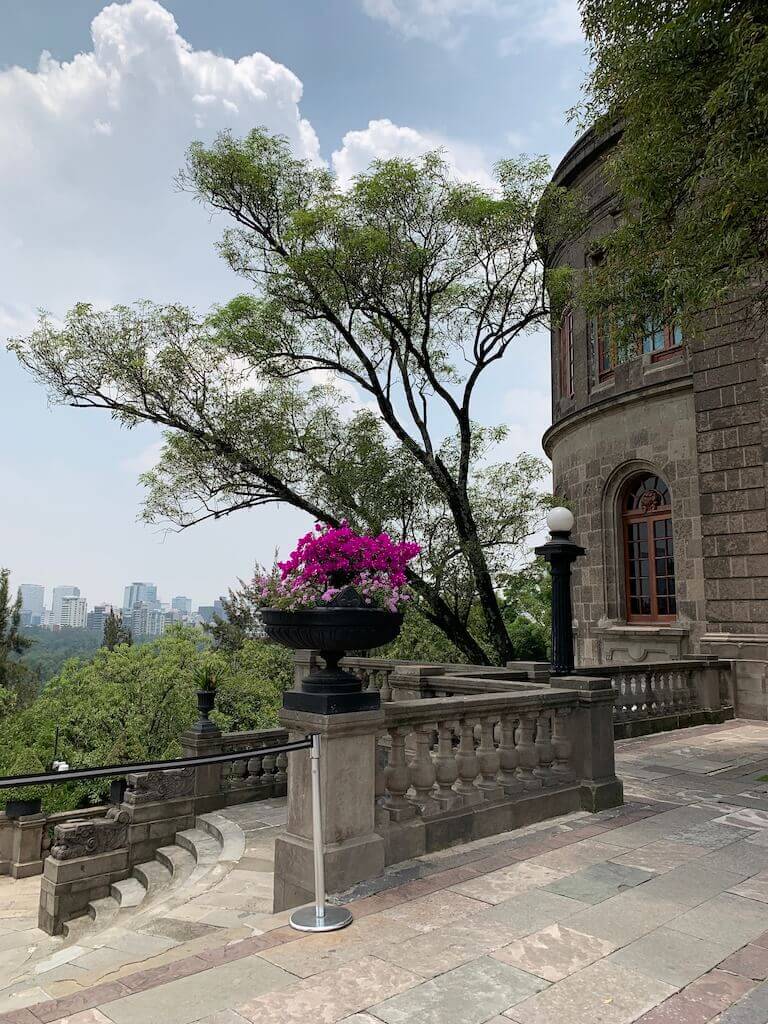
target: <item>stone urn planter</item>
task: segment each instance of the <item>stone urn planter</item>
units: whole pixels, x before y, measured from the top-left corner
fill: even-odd
[[[294,650],[307,649],[319,651],[326,665],[304,679],[300,690],[287,691],[284,695],[283,707],[326,715],[377,709],[380,705],[379,692],[362,690],[362,683],[354,674],[339,667],[339,662],[348,650],[367,650],[381,646],[394,640],[400,632],[403,620],[403,614],[363,606],[357,593],[350,587],[340,593],[335,604],[292,611],[270,608],[261,609],[262,623],[266,633],[275,642]]]
[[[5,814],[8,819],[15,819],[26,816],[40,813],[41,810],[42,798],[38,797],[29,799],[16,799],[8,800],[5,806]]]

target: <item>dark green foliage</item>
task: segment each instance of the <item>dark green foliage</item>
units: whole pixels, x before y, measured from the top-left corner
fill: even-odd
[[[172,757],[180,755],[179,737],[197,718],[195,694],[199,669],[213,658],[217,675],[217,707],[211,717],[226,731],[275,726],[283,690],[292,683],[291,653],[272,644],[246,641],[238,652],[210,654],[210,641],[199,631],[189,627],[171,627],[163,637],[142,645],[119,645],[112,651],[101,647],[90,661],[71,659],[31,705],[0,720],[0,774],[11,774],[18,755],[30,751],[43,763],[51,763],[56,727],[60,727],[59,756],[75,768]],[[63,809],[101,802],[108,788],[108,781],[48,787],[44,800],[45,809]]]
[[[46,767],[31,747],[25,747],[20,749],[7,774],[15,776],[24,776],[45,773]],[[40,785],[28,785],[26,786],[16,786],[0,791],[0,807],[13,800],[28,801],[46,797],[47,787]]]
[[[86,629],[63,628],[55,631],[44,627],[34,626],[25,629],[25,633],[34,644],[23,656],[23,664],[29,668],[34,675],[40,687],[59,672],[66,661],[72,658],[88,659],[99,649],[100,641],[98,634]]]
[[[20,664],[19,659],[31,647],[32,640],[21,632],[21,592],[12,598],[10,592],[10,569],[0,569],[0,717],[11,710],[19,701],[26,702],[35,688],[35,678],[25,665]]]
[[[131,645],[133,643],[131,630],[123,624],[122,614],[115,614],[114,609],[112,609],[104,625],[102,645],[110,651],[121,644]]]
[[[749,284],[757,287],[761,300],[767,299],[765,270],[768,257],[768,5],[762,0],[662,0],[580,0],[583,19],[593,61],[582,117],[603,132],[619,124],[623,134],[606,167],[620,197],[625,219],[605,242],[605,265],[588,283],[585,298],[590,306],[612,307],[617,333],[638,339],[647,316],[659,323],[679,309],[685,319]]]

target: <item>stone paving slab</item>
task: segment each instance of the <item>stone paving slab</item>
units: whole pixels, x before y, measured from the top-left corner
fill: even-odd
[[[727,893],[723,893],[691,910],[670,922],[670,927],[695,937],[706,939],[716,932],[719,941],[731,945],[733,951],[749,942],[768,928],[768,905]]]
[[[613,963],[602,961],[573,974],[542,992],[511,1008],[505,1015],[521,1024],[554,1024],[560,1022],[571,1024],[629,1024],[675,991],[674,986],[651,979]]]
[[[653,873],[624,865],[607,862],[600,864],[596,864],[544,886],[545,890],[588,904],[598,903],[630,888],[645,882],[654,877]]]
[[[660,927],[611,954],[608,961],[676,987],[682,987],[699,977],[720,963],[732,951],[729,943],[713,941],[718,932],[715,926],[712,930],[712,937],[706,940],[688,935],[668,927]]]
[[[482,1024],[490,1016],[514,1005],[546,987],[547,983],[511,966],[483,956],[467,965],[448,972],[409,991],[371,1007],[371,1013],[387,1024],[409,1024],[417,1021],[421,1024]]]
[[[607,956],[617,948],[613,942],[577,931],[560,924],[556,924],[501,947],[492,954],[494,958],[513,965],[550,982],[556,982],[602,958]]]

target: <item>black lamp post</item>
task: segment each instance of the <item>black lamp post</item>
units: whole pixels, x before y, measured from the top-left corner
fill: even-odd
[[[565,507],[552,508],[547,518],[547,524],[550,531],[550,540],[535,549],[535,553],[549,563],[552,577],[552,637],[551,676],[563,676],[572,674],[574,667],[574,648],[571,593],[571,567],[576,558],[586,554],[585,549],[570,540],[570,534],[575,522],[573,514]]]

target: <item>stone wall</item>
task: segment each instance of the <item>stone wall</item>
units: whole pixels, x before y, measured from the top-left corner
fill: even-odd
[[[578,664],[642,661],[688,654],[713,654],[736,661],[736,715],[768,718],[768,526],[765,465],[768,452],[768,338],[765,319],[756,325],[746,299],[723,304],[688,331],[682,348],[659,362],[641,354],[619,365],[601,381],[593,335],[583,310],[573,312],[574,395],[561,395],[559,376],[559,335],[552,331],[552,425],[543,442],[553,461],[555,493],[571,502],[576,518],[575,539],[589,551],[574,571],[574,613],[578,623],[577,654]],[[616,492],[634,469],[660,472],[671,488],[678,596],[677,623],[641,626],[626,624],[623,555],[616,505]],[[554,180],[581,193],[588,212],[586,230],[559,250],[555,262],[585,272],[594,243],[613,228],[622,213],[606,185],[602,163],[615,140],[587,133],[562,160]]]

